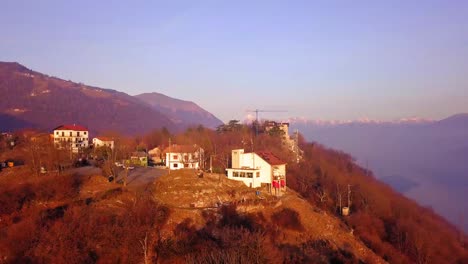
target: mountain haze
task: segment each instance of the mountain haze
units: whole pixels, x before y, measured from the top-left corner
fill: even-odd
[[[166,115],[176,124],[195,125],[200,124],[209,128],[214,128],[224,123],[223,122],[210,113],[203,109],[193,102],[173,98],[159,93],[154,92],[152,93],[145,93],[137,95],[135,97],[146,103],[156,110]]]
[[[92,133],[98,133],[106,131],[115,131],[125,134],[142,134],[154,129],[166,128],[176,132],[186,125],[182,122],[174,123],[170,117],[138,99],[125,93],[109,89],[105,89],[68,81],[31,70],[16,62],[0,62],[0,91],[2,98],[0,102],[0,130],[14,130],[24,128],[34,128],[48,131],[64,123],[75,123],[88,127]]]
[[[468,212],[468,204],[459,202],[466,199],[466,194],[468,187],[468,114],[459,114],[437,121],[413,119],[402,122],[349,122],[342,124],[321,123],[310,121],[292,121],[291,125],[294,129],[298,129],[308,140],[315,141],[330,147],[350,153],[363,166],[367,166],[375,172],[376,177],[390,185],[398,191],[415,200],[424,206],[429,206],[456,225],[464,225],[460,222],[463,214]],[[468,232],[468,227],[465,222],[464,229]]]

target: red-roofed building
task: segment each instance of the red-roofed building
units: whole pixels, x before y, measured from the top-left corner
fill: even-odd
[[[62,125],[54,129],[54,131],[56,130],[73,131],[88,131],[88,129],[86,127],[74,124],[72,125]]]
[[[80,149],[85,148],[89,146],[89,132],[87,128],[79,125],[74,124],[72,125],[62,125],[54,129],[53,135],[54,137],[54,142],[57,146],[64,147],[69,147],[75,153],[79,153]]]
[[[187,168],[198,169],[202,167],[204,159],[204,150],[200,147],[196,145],[174,145],[166,148],[163,153],[166,158],[165,161],[167,167],[172,170]]]
[[[248,187],[255,188],[263,186],[261,185],[267,186],[270,191],[273,190],[278,194],[285,190],[286,184],[286,163],[281,160],[269,151],[263,151],[244,153],[244,149],[236,149],[232,151],[232,168],[227,169],[228,178],[231,179],[244,182]]]

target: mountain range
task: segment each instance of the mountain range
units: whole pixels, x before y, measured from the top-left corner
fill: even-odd
[[[324,145],[350,153],[362,166],[371,168],[377,178],[385,182],[408,197],[416,200],[422,205],[431,207],[456,225],[464,225],[464,229],[468,232],[468,225],[461,220],[468,211],[468,204],[463,202],[468,191],[468,114],[464,113],[451,116],[441,120],[432,120],[413,118],[388,122],[381,122],[366,120],[362,120],[343,122],[320,122],[301,119],[290,119],[291,129],[298,129],[307,140],[317,142]]]
[[[146,103],[159,112],[167,116],[171,121],[177,125],[187,126],[200,125],[211,128],[214,128],[224,123],[222,121],[209,112],[203,109],[194,102],[177,99],[158,93],[155,92],[151,93],[145,93],[137,95],[135,97]]]
[[[105,89],[65,80],[34,71],[16,62],[0,62],[0,91],[1,95],[0,104],[0,131],[10,131],[23,128],[32,128],[48,131],[64,123],[74,123],[83,125],[89,128],[92,134],[107,131],[115,131],[125,134],[140,134],[164,127],[172,131],[179,131],[189,126],[201,124],[207,127],[215,127],[223,122],[194,103],[176,99],[157,93],[144,94],[136,96],[131,96],[125,93],[110,89]]]

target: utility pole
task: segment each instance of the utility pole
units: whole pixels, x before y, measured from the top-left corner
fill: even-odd
[[[339,203],[339,213],[341,216],[342,212],[342,199],[338,183],[337,186],[338,197]]]
[[[213,171],[212,164],[212,159],[213,155],[210,155],[210,173],[214,172]]]
[[[295,130],[294,145],[294,149],[296,156],[296,161],[298,164],[300,160],[299,157],[299,148],[298,144],[299,142],[298,138],[299,136],[298,129]]]
[[[351,187],[350,189],[351,185],[349,183],[348,185],[348,208],[350,208],[351,204]]]
[[[126,171],[125,173],[124,184],[123,184],[125,188],[127,185],[128,173],[129,169],[128,167],[130,166],[130,162],[129,161],[126,165]]]

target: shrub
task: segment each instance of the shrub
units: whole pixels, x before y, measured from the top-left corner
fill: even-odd
[[[305,229],[304,228],[300,220],[299,214],[295,211],[291,209],[287,208],[284,208],[284,209],[272,215],[272,222],[276,224],[278,226],[283,228],[288,229],[299,231],[303,231]]]

